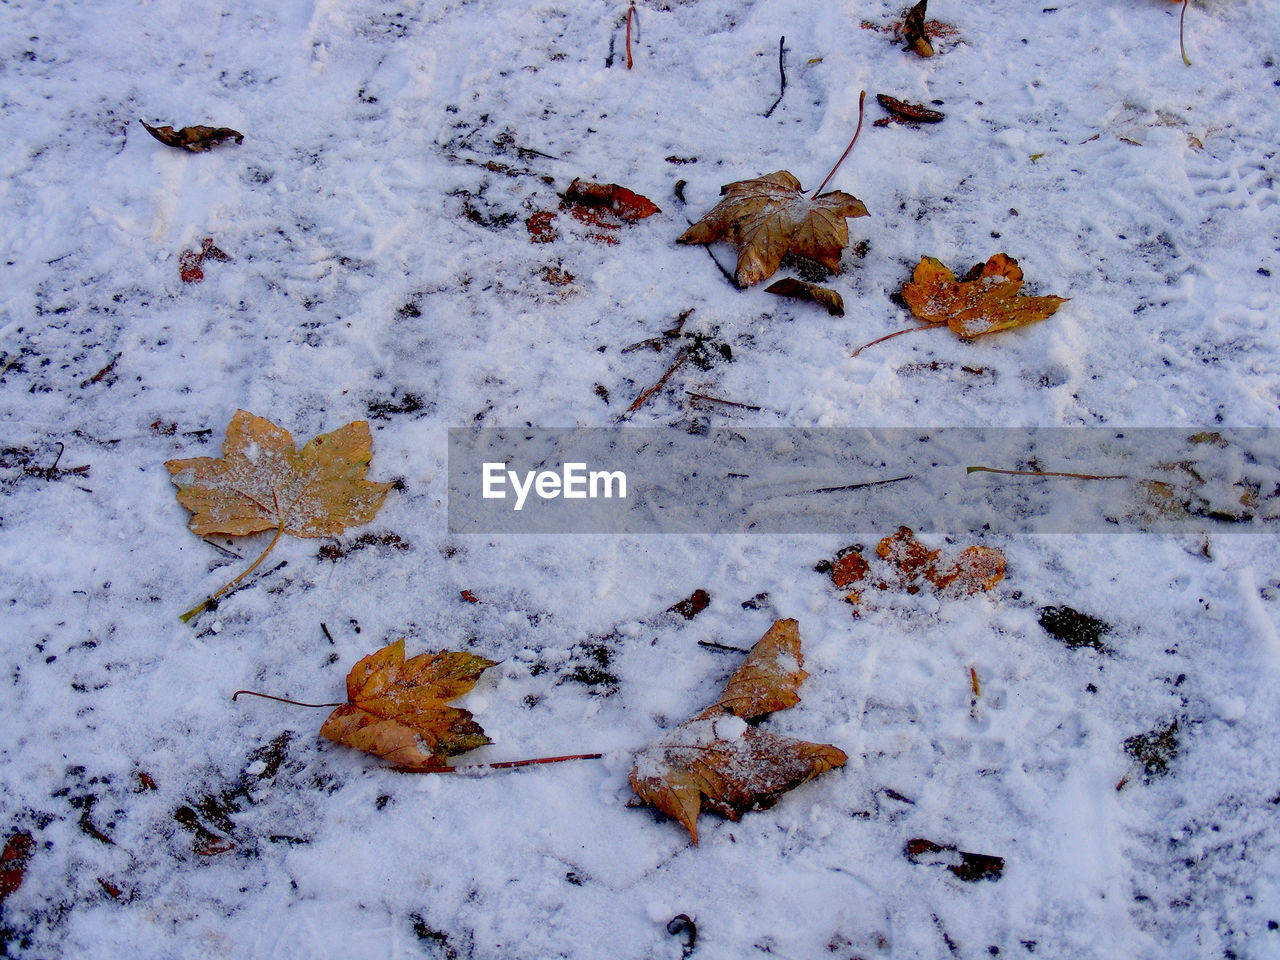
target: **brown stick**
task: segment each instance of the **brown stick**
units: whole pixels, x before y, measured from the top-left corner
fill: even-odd
[[[778,97],[767,111],[762,115],[766,118],[770,117],[785,95],[786,83],[784,52],[785,36],[781,36],[779,43],[779,60],[780,82],[780,92]]]
[[[863,121],[866,90],[860,92],[858,123],[854,135],[844,152],[814,193],[815,197],[821,194],[822,190],[832,178],[855,144],[860,132]]]
[[[1059,477],[1089,480],[1103,480],[1130,479],[1129,475],[1099,475],[1065,472],[999,469],[982,466],[971,466],[966,469],[966,473],[985,472],[1005,475],[1049,477]]]
[[[763,407],[728,400],[704,394],[687,391],[686,393],[693,401],[699,401],[712,402],[753,411],[760,411]]]
[[[405,773],[449,773],[483,769],[507,769],[535,765],[549,764],[575,760],[599,759],[603,757],[603,753],[590,753],[584,754],[568,755],[499,762],[484,764],[471,764],[459,766],[445,766],[430,768],[414,768],[399,766],[391,768],[396,772]]]
[[[667,370],[656,383],[641,393],[627,410],[621,415],[620,420],[626,419],[643,405],[652,395],[660,390],[677,370],[689,357],[691,352],[689,346],[684,346],[680,350]]]
[[[898,336],[918,330],[925,330],[943,326],[939,324],[925,324],[921,326],[908,328],[891,333],[864,344],[852,353],[850,357],[857,357],[864,350],[870,347]]]

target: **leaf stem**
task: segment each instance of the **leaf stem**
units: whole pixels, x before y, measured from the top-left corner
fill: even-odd
[[[631,47],[632,20],[635,13],[635,6],[633,1],[629,7],[626,22],[626,66],[629,71],[633,68],[633,61]]]
[[[852,149],[860,133],[863,121],[866,90],[860,92],[858,121],[854,136],[839,159],[814,193],[815,197],[821,194],[822,190],[832,178]]]
[[[326,703],[318,704],[308,703],[249,690],[238,690],[232,695],[231,700],[236,701],[240,695],[248,695],[303,707],[313,708],[334,707],[345,706],[347,702],[335,703]]]
[[[1179,32],[1180,50],[1183,61],[1187,67],[1191,67],[1192,63],[1189,59],[1186,52],[1184,38],[1185,17],[1189,0],[1183,0],[1182,10],[1180,16]]]
[[[431,768],[415,768],[399,766],[391,768],[396,772],[405,773],[464,773],[472,770],[487,769],[505,769],[578,760],[599,759],[603,757],[603,753],[588,753],[584,754],[567,755],[490,763],[486,764],[471,764],[459,766],[443,766]]]
[[[932,329],[942,326],[941,324],[924,324],[924,325],[902,329],[878,338],[863,345],[852,353],[850,357],[857,357],[864,350],[870,347],[898,336],[900,336],[914,331]]]
[[[236,586],[255,569],[259,566],[274,547],[284,532],[284,525],[283,520],[276,531],[275,535],[262,553],[246,570],[215,593],[196,606],[181,615],[180,619],[183,623],[187,623],[196,616],[208,608],[211,603]]]
[[[970,466],[966,468],[966,473],[983,472],[998,474],[1020,476],[1057,477],[1071,478],[1089,480],[1103,480],[1130,479],[1129,475],[1097,475],[1067,472],[998,469],[982,466]]]

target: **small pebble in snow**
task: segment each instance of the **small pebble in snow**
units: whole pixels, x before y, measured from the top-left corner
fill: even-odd
[[[215,635],[220,633],[223,627],[222,621],[218,620],[214,620],[210,626],[210,631]]]
[[[252,763],[245,768],[245,773],[250,776],[259,776],[267,769],[267,763],[261,759]]]

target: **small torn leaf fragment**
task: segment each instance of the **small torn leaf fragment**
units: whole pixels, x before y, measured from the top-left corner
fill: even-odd
[[[1112,626],[1106,622],[1065,605],[1040,607],[1038,622],[1045,631],[1071,648],[1090,647],[1102,652],[1108,651],[1101,638],[1112,630]]]
[[[574,208],[602,208],[622,222],[631,223],[660,212],[659,208],[645,197],[617,184],[602,184],[580,179],[573,180],[563,197],[571,205],[570,212],[574,212]]]
[[[814,260],[838,274],[841,253],[849,242],[847,219],[869,215],[865,205],[853,195],[832,190],[816,197],[806,197],[797,178],[783,170],[759,178],[731,183],[721,187],[722,200],[698,222],[690,226],[676,241],[682,244],[708,244],[723,238],[740,248],[734,279],[740,288],[749,287],[773,275],[788,252]]]
[[[530,238],[530,243],[547,243],[554,242],[559,237],[554,225],[556,214],[551,211],[537,211],[529,216],[526,221],[526,225]]]
[[[873,565],[864,558],[860,546],[855,545],[840,550],[833,560],[819,564],[818,570],[829,574],[835,588],[844,590],[871,577],[871,584],[881,591],[896,590],[916,595],[927,584],[947,598],[963,598],[991,590],[1004,578],[1007,560],[1000,549],[981,546],[969,546],[952,558],[944,558],[941,550],[931,550],[917,539],[911,528],[903,526],[894,534],[883,538],[876,546],[878,562]],[[848,593],[844,599],[856,605],[862,598],[861,593]]]
[[[931,57],[935,54],[932,45],[927,37],[925,19],[927,4],[927,0],[920,0],[906,13],[902,28],[902,35],[907,48],[925,58]]]
[[[1023,274],[1015,260],[1000,252],[983,264],[977,265],[960,280],[936,258],[924,257],[914,270],[912,279],[903,286],[901,293],[913,315],[927,323],[944,323],[960,337],[971,338],[1030,324],[1050,317],[1066,299],[1055,296],[1031,297],[1017,295],[1023,283]]]
[[[668,610],[678,614],[687,620],[691,620],[708,607],[711,598],[709,592],[699,587],[690,596],[672,605]]]
[[[877,100],[892,116],[875,121],[875,125],[884,126],[891,122],[912,123],[934,123],[942,121],[945,117],[943,113],[927,108],[921,104],[916,104],[902,101],[885,94],[877,94]]]
[[[0,855],[0,905],[20,887],[33,854],[34,844],[30,832],[18,831],[9,836]]]
[[[778,281],[765,288],[765,292],[811,301],[825,307],[831,316],[844,316],[845,312],[841,295],[834,290],[809,282],[789,277]]]
[[[175,131],[173,127],[167,125],[154,127],[144,121],[140,121],[146,130],[157,140],[169,146],[195,152],[203,152],[227,140],[232,140],[237,144],[243,143],[244,135],[233,129],[224,127],[192,126],[184,127]]]
[[[1143,768],[1145,780],[1167,775],[1170,765],[1179,753],[1179,721],[1175,719],[1168,725],[1129,737],[1124,742],[1124,749]]]
[[[216,260],[222,262],[229,262],[232,258],[214,244],[212,238],[204,238],[201,251],[185,251],[180,254],[179,261],[181,281],[185,283],[194,283],[201,282],[205,277],[201,266],[206,259]]]
[[[913,838],[904,845],[904,855],[913,864],[946,866],[949,871],[965,882],[975,882],[986,879],[997,880],[1001,878],[1005,864],[1004,858],[998,856],[960,851],[955,846],[939,844],[924,838]]]
[[[347,677],[348,704],[336,708],[321,727],[320,736],[388,760],[400,767],[427,771],[445,766],[449,758],[491,742],[469,711],[446,704],[472,689],[481,673],[496,662],[464,652],[423,653],[406,661],[403,638],[358,661]]]
[[[800,640],[796,620],[779,620],[765,634],[727,684],[721,699],[672,731],[660,741],[638,752],[629,780],[640,801],[653,806],[683,824],[697,844],[697,818],[703,807],[735,821],[747,812],[771,807],[790,789],[846,762],[846,754],[834,746],[807,742],[770,733],[745,723],[766,713],[794,705],[799,699],[794,690],[807,675],[801,668]]]

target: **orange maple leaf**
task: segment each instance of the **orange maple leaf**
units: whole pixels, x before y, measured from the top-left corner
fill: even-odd
[[[348,703],[334,709],[321,728],[321,736],[390,761],[403,768],[432,771],[443,767],[451,756],[491,743],[469,711],[446,704],[472,689],[481,673],[496,662],[464,652],[441,651],[405,659],[403,638],[358,661],[347,675]]]
[[[972,269],[960,280],[936,258],[924,257],[916,267],[911,280],[902,287],[902,295],[914,316],[928,323],[944,323],[960,337],[970,338],[1026,325],[1044,319],[1053,314],[1066,299],[1055,296],[1033,297],[1017,296],[1023,281],[1023,273],[1015,260],[1000,252]]]

